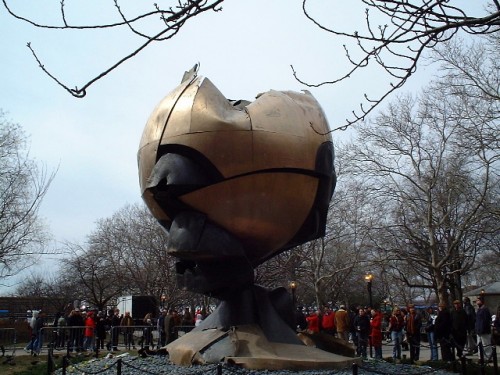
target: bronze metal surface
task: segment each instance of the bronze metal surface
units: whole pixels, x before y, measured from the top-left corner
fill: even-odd
[[[211,81],[192,72],[183,82],[162,100],[151,115],[145,127],[138,152],[139,178],[143,198],[154,216],[168,229],[178,213],[187,210],[202,213],[233,236],[241,240],[247,251],[247,257],[256,265],[283,249],[320,236],[324,231],[328,203],[336,181],[333,166],[333,148],[326,118],[320,106],[309,92],[276,91],[272,90],[258,95],[254,101],[237,103],[227,100]],[[176,174],[175,183],[170,184],[166,181],[176,164],[175,156],[162,164],[159,159],[169,154],[190,160],[190,168],[200,176],[191,180],[186,174]],[[192,184],[193,180],[202,183]]]
[[[260,95],[257,99],[242,110],[234,107],[207,78],[197,77],[188,86],[185,82],[170,94],[160,103],[151,116],[144,131],[139,150],[140,189],[145,190],[145,182],[153,167],[159,145],[182,145],[193,148],[208,158],[226,178],[245,173],[272,168],[297,168],[314,170],[316,151],[320,144],[331,141],[330,135],[320,135],[328,132],[328,126],[322,110],[314,98],[308,93],[302,94],[290,92],[271,91]]]
[[[310,176],[300,174],[276,172],[248,175],[226,181],[200,189],[180,197],[181,200],[198,211],[207,213],[209,219],[222,227],[240,239],[248,250],[247,257],[251,263],[257,263],[260,259],[269,257],[274,250],[283,246],[293,237],[304,221],[313,204],[318,184],[318,179]]]

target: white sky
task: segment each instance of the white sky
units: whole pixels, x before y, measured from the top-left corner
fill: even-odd
[[[302,77],[314,82],[336,78],[348,69],[342,46],[345,41],[337,41],[307,20],[301,10],[302,0],[225,0],[222,13],[209,12],[191,20],[172,40],[153,45],[90,87],[84,99],[74,98],[48,78],[37,65],[25,43],[30,42],[47,69],[70,87],[82,86],[145,41],[125,29],[118,31],[49,31],[35,28],[8,15],[4,8],[0,8],[1,55],[0,60],[0,107],[31,136],[31,156],[52,170],[60,167],[40,210],[56,242],[69,241],[83,243],[95,226],[96,221],[110,216],[126,204],[140,201],[136,156],[143,128],[152,110],[163,97],[180,83],[183,73],[198,62],[202,63],[199,74],[209,78],[227,98],[252,100],[256,94],[270,89],[299,91],[305,88],[294,79],[290,67],[292,63]],[[368,71],[343,84],[310,90],[322,105],[332,128],[336,127],[358,106],[364,92],[374,96],[391,82],[378,71]],[[326,2],[318,0],[311,3],[312,12],[330,25],[350,31],[363,29],[364,7],[355,1]],[[112,0],[66,0],[65,15],[71,25],[118,19]],[[62,23],[59,11],[60,1],[25,0],[12,2],[12,9],[41,23]],[[121,1],[123,11],[130,16],[137,14],[140,2],[146,11],[152,10],[152,2]],[[406,89],[417,89],[423,80],[416,77]],[[430,73],[424,66],[419,69],[427,78]],[[342,135],[334,133],[334,139]]]

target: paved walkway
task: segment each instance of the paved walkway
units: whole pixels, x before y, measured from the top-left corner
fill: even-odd
[[[430,360],[430,350],[427,346],[427,342],[422,342],[419,361],[424,362]],[[382,354],[384,359],[392,358],[392,354],[393,346],[391,342],[387,342],[383,342]],[[23,347],[16,347],[14,354],[16,356],[24,356],[31,355],[31,353],[25,351]],[[402,351],[402,359],[407,358],[408,360],[410,356],[409,351]],[[6,348],[5,356],[9,356],[12,355],[12,348]],[[55,350],[54,353],[58,355],[63,355],[67,352],[64,350]],[[479,358],[477,354],[466,356],[474,360],[478,360]],[[127,352],[122,346],[120,351],[113,354],[121,354]],[[42,350],[41,355],[47,355],[48,351],[45,347]],[[94,354],[90,352],[84,352],[83,355],[88,355],[89,357]],[[99,351],[101,353],[108,353],[107,349]],[[137,352],[136,350],[131,350],[127,351],[133,354]],[[441,357],[441,353],[438,347],[438,353],[440,359]],[[370,356],[369,348],[368,351],[368,356]],[[374,351],[372,354],[374,355]]]

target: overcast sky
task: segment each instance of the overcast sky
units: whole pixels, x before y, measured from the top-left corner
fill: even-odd
[[[314,82],[336,78],[348,69],[342,46],[345,41],[335,40],[304,17],[299,0],[226,0],[220,13],[209,12],[189,21],[174,39],[153,45],[90,87],[84,99],[73,98],[41,71],[26,45],[29,41],[47,69],[70,87],[83,85],[144,42],[126,29],[109,31],[50,31],[36,28],[13,18],[1,7],[0,14],[1,53],[0,62],[0,106],[14,122],[20,123],[31,139],[31,156],[51,170],[59,169],[40,211],[56,242],[69,241],[83,243],[99,219],[108,217],[127,204],[140,201],[136,155],[143,128],[152,110],[163,97],[180,83],[183,73],[198,62],[202,65],[198,74],[209,78],[227,98],[252,100],[256,94],[270,89],[299,91],[305,88],[292,77],[291,63],[304,79]],[[359,103],[363,93],[378,94],[389,84],[390,80],[379,71],[371,70],[342,84],[310,90],[322,105],[332,128],[338,126]],[[350,31],[363,29],[364,9],[360,2],[338,1],[335,7],[329,2],[319,0],[311,3],[311,13],[330,25]],[[66,1],[65,15],[69,24],[80,24],[118,20],[112,1],[96,0]],[[60,1],[13,1],[12,9],[40,23],[62,24],[59,11]],[[130,17],[138,14],[137,3],[145,4],[143,10],[152,11],[152,2],[122,1],[122,10]],[[407,87],[411,90],[418,88],[422,80],[417,77]],[[429,67],[419,70],[424,77],[429,77]],[[159,30],[159,25],[149,25],[149,31]],[[343,136],[334,132],[333,137],[337,139]]]

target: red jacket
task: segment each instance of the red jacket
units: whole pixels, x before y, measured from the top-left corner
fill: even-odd
[[[328,330],[333,330],[335,327],[335,312],[330,312],[327,314],[323,315],[322,321],[322,325],[323,329]]]
[[[86,337],[90,337],[94,336],[94,332],[96,327],[96,324],[93,318],[92,314],[88,314],[90,315],[85,319],[85,325],[84,336]]]
[[[316,333],[319,332],[319,319],[318,315],[314,313],[306,317],[306,320],[308,324],[308,330],[309,330]]]
[[[382,334],[381,330],[382,322],[382,315],[380,312],[376,312],[373,316],[370,322],[371,330],[371,336],[372,344],[375,348],[376,347],[382,346]]]

